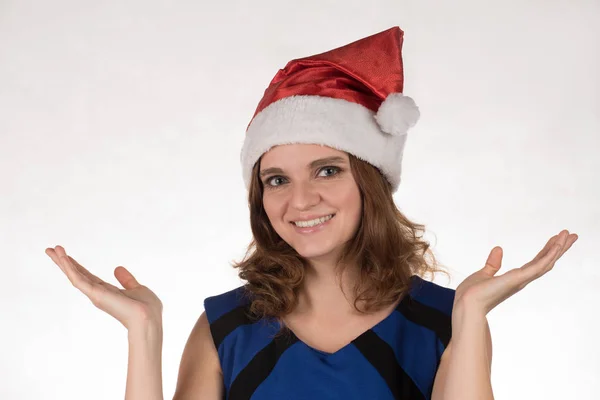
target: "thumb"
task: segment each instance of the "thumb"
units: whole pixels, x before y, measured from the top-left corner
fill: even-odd
[[[497,246],[492,249],[482,270],[486,275],[490,276],[494,276],[501,267],[503,252],[502,247]]]
[[[132,289],[138,287],[140,285],[133,275],[125,268],[120,266],[115,269],[114,274],[117,279],[122,286],[126,289]]]

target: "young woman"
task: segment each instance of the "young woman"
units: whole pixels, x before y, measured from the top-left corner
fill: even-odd
[[[531,262],[497,277],[503,250],[494,247],[482,269],[469,276],[453,291],[423,278],[441,270],[422,236],[424,226],[411,222],[397,209],[392,196],[399,186],[402,154],[408,130],[420,116],[413,100],[403,95],[402,31],[395,27],[325,53],[290,61],[271,81],[248,128],[241,156],[243,175],[248,193],[253,240],[245,259],[236,265],[247,284],[205,300],[205,309],[191,333],[184,350],[174,399],[435,399],[493,399],[490,380],[491,340],[485,315],[497,305],[551,269],[578,237],[565,230],[552,237]],[[163,399],[161,368],[162,330],[162,303],[151,290],[140,284],[123,266],[114,269],[122,290],[96,277],[58,247],[45,250],[75,286],[91,299],[94,305],[116,318],[127,328],[130,346],[126,399]]]

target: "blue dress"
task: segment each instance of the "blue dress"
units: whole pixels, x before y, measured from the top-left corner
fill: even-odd
[[[451,338],[451,316],[455,291],[413,275],[409,292],[401,301],[394,311],[383,320],[334,353],[327,353],[310,347],[293,335],[276,335],[280,324],[274,319],[251,320],[247,315],[249,300],[242,286],[222,294],[205,298],[204,305],[214,343],[218,353],[223,374],[224,399],[233,400],[247,399],[256,400],[278,399],[293,400],[356,400],[375,399],[379,400],[408,399],[413,400],[430,399],[434,381],[441,357]]]

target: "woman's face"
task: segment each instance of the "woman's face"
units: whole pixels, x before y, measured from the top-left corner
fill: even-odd
[[[353,237],[360,223],[362,208],[360,193],[351,171],[348,154],[326,146],[311,144],[288,144],[273,147],[263,155],[260,167],[260,178],[264,185],[263,204],[267,215],[275,231],[304,258],[325,261],[334,261],[339,257],[343,244]],[[308,227],[295,224],[300,221],[312,221]],[[329,218],[332,214],[334,217],[324,222],[314,220],[322,217]]]

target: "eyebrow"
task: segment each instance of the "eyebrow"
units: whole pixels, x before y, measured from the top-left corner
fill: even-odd
[[[317,167],[326,165],[334,163],[342,163],[346,160],[342,157],[336,156],[313,160],[308,166],[309,169],[313,169]],[[270,168],[264,170],[260,172],[260,177],[263,177],[269,174],[274,173],[283,173],[283,170],[279,168],[274,167]]]

